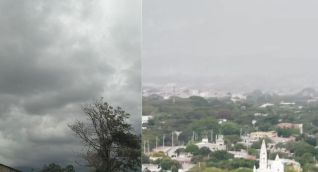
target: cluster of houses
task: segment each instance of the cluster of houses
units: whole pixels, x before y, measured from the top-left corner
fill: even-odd
[[[269,138],[272,142],[266,144],[266,151],[268,150],[271,152],[280,152],[286,154],[290,157],[293,157],[292,153],[288,150],[281,148],[275,147],[279,143],[286,143],[291,141],[295,141],[295,137],[292,136],[288,137],[279,137],[277,131],[270,131],[266,132],[260,131],[252,132],[248,134],[241,135],[241,141],[237,142],[247,147],[247,149],[260,139]],[[181,148],[185,149],[187,147],[183,145],[174,146],[172,142],[172,146],[164,146],[158,147],[158,146],[150,151],[148,146],[148,151],[143,152],[149,155],[151,160],[155,160],[159,158],[150,156],[156,152],[162,152],[173,160],[177,160],[184,167],[179,171],[186,171],[192,166],[191,161],[192,155],[188,153],[177,154],[177,150]],[[212,152],[220,150],[228,150],[226,144],[225,144],[223,135],[216,135],[215,138],[210,138],[204,137],[200,142],[194,143],[200,148],[205,147],[210,149]],[[281,166],[280,164],[292,166],[295,170],[300,172],[301,168],[300,164],[296,161],[291,159],[282,159],[278,157],[274,160],[270,160],[266,161],[266,169],[254,169],[254,172],[271,172],[270,167],[274,164]],[[239,158],[251,160],[256,160],[257,157],[249,154],[247,150],[242,149],[237,151],[228,151],[228,153],[233,154],[234,158]],[[282,128],[298,128],[301,134],[303,131],[302,124],[281,123],[276,126]],[[143,169],[148,168],[146,169],[152,172],[160,171],[160,167],[158,165],[148,164],[143,164]],[[280,166],[279,170],[281,170]],[[274,171],[277,172],[281,171]],[[264,145],[261,146],[264,147]]]
[[[192,168],[195,165],[191,163],[192,155],[189,153],[179,153],[178,155],[177,150],[180,149],[184,149],[187,147],[183,145],[179,146],[175,146],[174,147],[173,142],[171,146],[165,146],[157,147],[150,151],[149,152],[149,147],[143,150],[147,149],[148,151],[143,152],[145,153],[145,154],[150,156],[150,160],[156,161],[159,157],[155,157],[151,156],[153,153],[158,152],[162,152],[166,155],[170,157],[172,159],[177,161],[182,165],[182,169],[179,169],[179,172],[185,172]],[[226,150],[226,146],[224,140],[223,135],[216,135],[214,141],[210,140],[210,142],[208,138],[204,138],[200,141],[202,142],[195,143],[199,148],[206,147],[210,149],[210,151]],[[142,167],[143,171],[147,171],[146,170],[152,172],[158,172],[161,170],[160,166],[153,164],[143,164]]]
[[[279,143],[286,143],[291,141],[295,141],[296,138],[292,136],[286,138],[284,137],[279,137],[276,131],[270,131],[266,132],[253,132],[249,134],[241,136],[241,142],[239,142],[247,147],[251,146],[253,143],[257,142],[261,139],[267,138],[271,140],[272,142],[265,145],[264,140],[262,144],[262,149],[269,150],[269,152],[271,152],[275,153],[280,152],[285,154],[290,157],[294,156],[293,155],[290,151],[284,148],[279,148],[275,146]],[[297,171],[300,172],[302,169],[300,163],[292,159],[282,159],[277,156],[275,160],[261,161],[263,155],[262,154],[262,150],[260,151],[261,153],[259,159],[261,164],[262,163],[266,163],[266,165],[262,165],[262,168],[258,169],[254,168],[253,172],[272,172],[273,170],[276,172],[284,172],[283,168],[278,164],[282,163],[284,165],[282,166],[288,165],[292,167]],[[256,157],[248,154],[249,153],[245,150],[240,150],[242,151],[230,151],[234,156],[234,158],[252,159],[256,160]],[[302,132],[302,124],[301,124],[280,123],[282,124],[278,124],[278,127],[285,128],[299,128],[300,132]]]

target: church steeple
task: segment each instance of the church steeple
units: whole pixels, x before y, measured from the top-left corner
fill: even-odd
[[[266,170],[268,168],[267,163],[268,165],[267,156],[267,152],[265,140],[263,140],[262,143],[260,152],[259,163],[260,163],[259,165],[259,169],[262,170]]]
[[[281,161],[278,154],[276,155],[276,159],[270,164],[268,164],[267,154],[267,150],[265,140],[263,140],[262,143],[260,151],[259,162],[259,167],[257,170],[255,166],[254,165],[253,172],[284,172],[284,165]]]
[[[278,161],[280,160],[279,155],[277,153],[275,160]]]

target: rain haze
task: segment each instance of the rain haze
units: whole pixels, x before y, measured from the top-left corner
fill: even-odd
[[[143,1],[143,51],[142,55],[143,79],[143,85],[157,84],[176,83],[180,85],[213,86],[229,89],[247,90],[252,89],[284,89],[297,90],[307,87],[318,87],[318,81],[316,77],[317,70],[318,54],[317,48],[318,42],[318,2],[313,0],[300,1],[290,0],[268,0],[264,1],[244,0],[240,1],[220,0],[211,1],[207,0],[198,1],[168,0],[157,1],[153,0]]]
[[[135,128],[136,132],[140,132],[140,110],[141,106],[140,95],[141,80],[140,75],[140,2],[136,0],[131,1],[111,0],[95,0],[89,1],[83,0],[57,1],[27,0],[23,1],[1,0],[0,5],[0,122],[0,163],[21,169],[41,168],[44,164],[55,163],[62,165],[73,164],[78,160],[82,145],[72,132],[66,125],[85,118],[79,106],[91,102],[101,97],[106,101],[115,106],[120,106],[133,116],[130,121]],[[83,171],[82,167],[78,166],[76,171]]]

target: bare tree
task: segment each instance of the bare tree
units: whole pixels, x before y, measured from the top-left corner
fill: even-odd
[[[89,104],[81,107],[88,118],[88,122],[84,123],[85,122],[78,121],[69,126],[83,142],[87,148],[84,157],[87,161],[89,166],[94,167],[97,172],[105,172],[128,171],[135,171],[140,169],[141,163],[140,136],[134,134],[131,125],[126,122],[130,115],[120,108],[121,107],[114,108],[102,99],[100,99],[93,104]]]

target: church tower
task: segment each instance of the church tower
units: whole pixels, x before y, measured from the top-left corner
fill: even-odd
[[[267,172],[268,167],[267,152],[265,141],[264,139],[262,142],[260,153],[259,162],[259,172]]]
[[[275,160],[273,162],[269,163],[268,164],[267,154],[267,150],[265,140],[263,140],[262,143],[260,151],[259,162],[259,167],[257,170],[255,166],[254,165],[253,172],[284,172],[284,165],[280,159],[278,155],[277,155]]]

